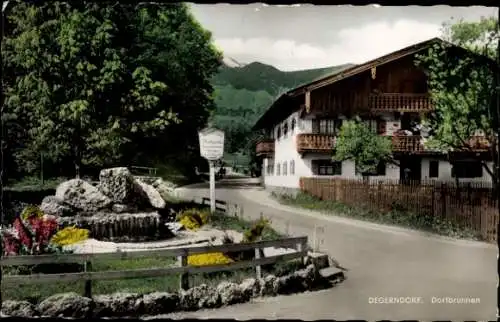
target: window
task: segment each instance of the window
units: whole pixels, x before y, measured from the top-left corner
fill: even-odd
[[[366,173],[362,173],[362,175],[371,176],[385,176],[386,174],[386,163],[383,161],[379,163],[376,168],[375,171]],[[358,175],[360,174],[357,168],[355,170],[355,174]]]
[[[295,164],[294,160],[291,160],[290,163],[290,172],[289,170],[290,175],[295,175]]]
[[[271,163],[267,165],[267,174],[270,175],[274,175],[274,164],[271,164]]]
[[[336,135],[339,131],[341,127],[342,123],[342,120],[338,119],[339,120],[327,119],[315,119],[317,120],[313,120],[313,133],[327,134]]]
[[[281,126],[278,126],[277,129],[276,139],[279,140],[281,136]]]
[[[483,176],[483,168],[481,162],[477,161],[459,161],[453,163],[452,168],[452,177],[461,178],[477,178]]]
[[[279,176],[280,174],[280,163],[277,163],[276,166],[276,175]]]
[[[429,163],[429,175],[428,173],[429,178],[438,178],[439,176],[439,161],[435,160],[431,160]]]
[[[313,170],[313,174],[318,175],[327,175],[331,176],[336,175],[341,175],[342,173],[342,164],[343,163],[330,160],[313,160],[312,162]]]
[[[285,162],[287,161],[283,162],[282,171],[284,176],[288,175],[287,174],[287,170],[288,170],[287,166],[287,162]]]
[[[288,122],[285,122],[283,125],[283,137],[285,138],[287,137],[288,127]]]
[[[292,118],[291,123],[291,127],[290,131],[292,135],[293,134],[296,126],[296,119],[294,118]]]

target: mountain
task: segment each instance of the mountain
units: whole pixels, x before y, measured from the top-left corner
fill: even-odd
[[[226,161],[234,160],[234,156],[238,155],[240,161],[242,155],[246,155],[248,159],[250,149],[255,149],[251,144],[252,136],[251,127],[279,95],[289,90],[327,75],[336,73],[353,65],[349,64],[324,68],[294,71],[282,71],[272,66],[257,62],[253,62],[249,64],[243,64],[231,58],[225,57],[218,73],[211,79],[215,90],[215,97],[216,109],[211,117],[215,126],[225,131],[227,156],[225,157]]]
[[[245,89],[255,91],[264,90],[272,95],[276,95],[281,92],[284,88],[291,89],[313,80],[336,72],[353,65],[349,64],[324,68],[295,71],[281,71],[272,66],[258,62],[254,62],[249,64],[238,66],[233,65],[229,67],[226,63],[221,67],[219,73],[213,78],[213,85],[230,85],[237,89]]]

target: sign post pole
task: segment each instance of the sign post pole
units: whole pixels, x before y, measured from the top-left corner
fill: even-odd
[[[216,209],[216,204],[215,199],[216,201],[215,190],[215,162],[209,160],[209,169],[210,181],[209,185],[210,191],[210,209],[212,213],[214,213]]]
[[[210,208],[212,213],[216,211],[215,200],[215,161],[220,159],[223,157],[224,149],[224,132],[214,128],[206,128],[199,132],[200,153],[209,163],[209,167],[210,181],[209,185],[210,189]]]

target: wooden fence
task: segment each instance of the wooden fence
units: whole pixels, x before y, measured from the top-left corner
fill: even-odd
[[[177,248],[162,250],[104,253],[68,254],[29,256],[8,256],[0,258],[0,287],[16,287],[21,284],[28,284],[85,281],[85,288],[84,295],[88,297],[92,296],[91,286],[93,281],[104,280],[141,278],[160,277],[168,275],[180,274],[180,289],[189,289],[188,274],[207,273],[221,271],[230,271],[244,268],[255,267],[257,278],[261,278],[261,266],[294,259],[303,258],[307,256],[307,237],[295,237],[276,240],[234,244]],[[179,265],[165,268],[154,268],[114,271],[89,271],[93,261],[116,259],[145,258],[143,257],[161,257],[166,258],[177,257]],[[84,264],[85,271],[78,273],[15,275],[2,275],[2,267],[11,266],[49,264],[65,263],[75,263]],[[254,260],[238,261],[226,264],[199,266],[188,266],[187,259],[189,255],[222,252],[222,253],[247,251],[254,250],[255,256]],[[285,254],[262,257],[260,250],[269,247],[276,247],[295,248],[295,252]],[[2,297],[0,292],[0,302]]]
[[[301,190],[323,200],[337,201],[349,205],[362,207],[387,212],[393,210],[404,210],[413,212],[417,214],[436,216],[443,220],[447,220],[474,231],[484,239],[491,242],[496,241],[499,218],[496,199],[493,195],[491,185],[486,183],[465,183],[458,186],[452,183],[434,182],[415,182],[403,183],[387,180],[365,182],[355,179],[316,178],[301,178]]]

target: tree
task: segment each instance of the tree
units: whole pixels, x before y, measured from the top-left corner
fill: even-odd
[[[195,21],[185,4],[156,5],[152,4],[107,4],[73,1],[68,3],[46,2],[40,5],[16,3],[9,17],[9,30],[2,48],[6,70],[6,120],[13,129],[22,130],[16,137],[19,143],[9,142],[18,165],[28,172],[35,169],[42,151],[46,160],[63,167],[70,160],[77,175],[82,166],[99,167],[165,158],[167,154],[188,154],[197,143],[197,130],[205,124],[210,112],[214,107],[210,79],[220,65],[221,55],[211,43],[211,35]]]
[[[370,173],[374,173],[380,163],[388,161],[393,163],[397,162],[392,159],[392,143],[388,137],[381,136],[371,129],[357,117],[353,120],[344,121],[337,137],[335,147],[333,159],[337,161],[341,161],[350,160],[355,162],[356,171],[361,174],[366,178]]]
[[[495,73],[498,67],[494,62],[499,35],[497,27],[498,21],[495,17],[483,18],[478,22],[451,21],[443,24],[443,38],[446,42],[436,44],[425,53],[417,56],[416,65],[424,68],[428,76],[428,85],[435,109],[422,123],[430,130],[426,146],[446,152],[461,150],[473,150],[476,141],[470,139],[475,135],[484,134],[491,145],[492,154],[495,165],[493,169],[489,168],[486,162],[482,161],[483,167],[492,176],[493,182],[497,182],[498,175],[496,171],[497,121],[497,116],[494,109]],[[463,50],[451,45],[459,46],[467,50]]]

